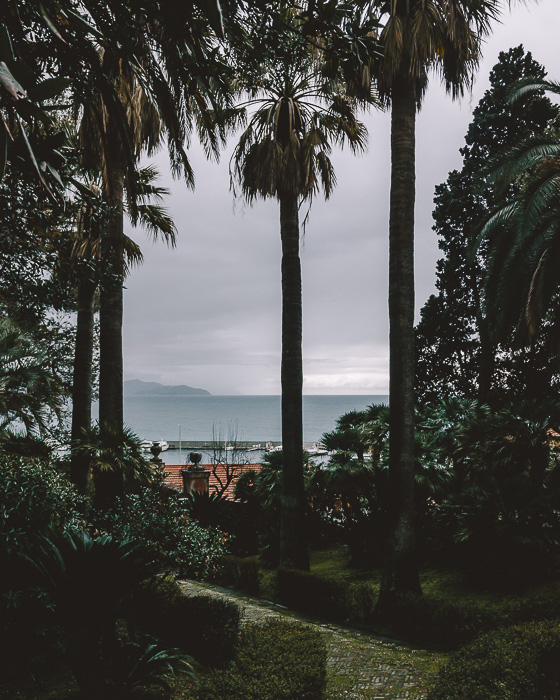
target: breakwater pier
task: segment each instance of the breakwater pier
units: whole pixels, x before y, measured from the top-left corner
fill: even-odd
[[[281,447],[282,443],[279,441],[237,441],[231,444],[219,442],[185,440],[180,442],[177,440],[168,440],[168,450],[180,450],[207,451],[231,449],[235,451],[266,451],[275,448]],[[316,446],[317,441],[305,441],[303,445],[306,451]]]

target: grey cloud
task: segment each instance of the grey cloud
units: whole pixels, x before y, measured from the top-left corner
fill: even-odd
[[[139,231],[133,234],[143,247],[146,263],[130,275],[125,296],[125,371],[127,377],[204,387],[213,393],[279,393],[280,364],[280,243],[278,205],[275,201],[259,202],[253,208],[233,200],[229,187],[228,152],[218,165],[206,162],[200,148],[194,143],[190,152],[197,180],[195,193],[169,178],[164,153],[157,158],[164,182],[173,192],[167,203],[181,234],[175,252],[149,242]],[[317,197],[312,206],[308,225],[302,244],[304,315],[305,390],[309,393],[388,393],[387,241],[390,163],[388,114],[373,112],[365,116],[370,135],[367,155],[357,158],[346,152],[333,154],[339,184],[328,203]],[[418,118],[417,143],[416,259],[416,293],[417,311],[434,290],[435,263],[439,255],[435,233],[431,231],[434,187],[445,180],[450,170],[461,166],[460,151],[473,109],[488,86],[488,75],[500,52],[520,43],[548,68],[551,79],[560,79],[560,55],[556,49],[560,12],[557,0],[544,0],[524,7],[517,4],[489,39],[472,96],[453,103],[434,78]]]

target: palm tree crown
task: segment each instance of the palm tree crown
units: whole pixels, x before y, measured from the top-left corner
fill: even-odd
[[[376,67],[376,82],[380,97],[389,102],[397,84],[405,75],[415,86],[418,102],[422,98],[428,83],[429,70],[433,70],[440,75],[448,91],[455,97],[460,96],[471,83],[480,58],[481,41],[490,31],[491,22],[498,17],[503,4],[502,0],[384,0],[370,3],[370,11],[378,13],[383,27],[379,39],[383,50]]]
[[[231,165],[232,183],[240,182],[244,194],[250,202],[257,196],[278,198],[293,196],[309,199],[321,189],[328,199],[337,181],[330,158],[333,143],[343,146],[347,143],[354,152],[365,150],[367,133],[365,127],[356,117],[355,104],[323,82],[318,65],[308,56],[306,65],[287,59],[269,67],[256,94],[245,105],[255,110],[234,152]]]

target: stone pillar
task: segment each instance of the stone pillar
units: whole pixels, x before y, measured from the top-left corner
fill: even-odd
[[[197,465],[192,465],[188,468],[181,470],[183,482],[183,494],[186,495],[192,494],[196,492],[203,493],[208,493],[209,489],[209,477],[211,472]]]
[[[185,496],[196,492],[201,493],[208,493],[209,489],[209,480],[210,472],[199,464],[202,457],[201,453],[191,452],[188,457],[192,464],[185,469],[181,470],[183,482],[183,492]]]

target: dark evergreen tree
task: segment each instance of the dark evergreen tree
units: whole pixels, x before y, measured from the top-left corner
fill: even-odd
[[[491,86],[474,111],[473,119],[466,136],[466,144],[461,150],[464,168],[450,173],[446,182],[436,188],[434,224],[444,256],[437,264],[437,294],[430,297],[421,311],[421,320],[416,330],[416,392],[418,400],[423,403],[446,396],[477,396],[481,401],[497,400],[507,394],[535,394],[549,391],[554,370],[548,349],[554,341],[550,324],[544,327],[539,337],[530,348],[517,347],[513,337],[501,345],[496,344],[484,311],[484,278],[486,267],[486,252],[483,245],[474,256],[473,249],[482,222],[496,202],[496,196],[492,188],[481,189],[478,178],[489,159],[520,140],[540,132],[559,118],[559,110],[542,93],[530,95],[511,104],[507,99],[512,84],[530,76],[541,79],[547,74],[544,68],[519,46],[501,54],[490,75]]]

